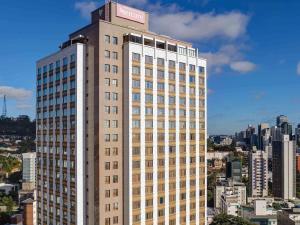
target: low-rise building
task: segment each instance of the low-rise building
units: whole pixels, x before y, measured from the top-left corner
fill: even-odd
[[[18,185],[11,184],[1,183],[0,184],[0,193],[3,193],[7,195],[12,191],[17,191],[18,189]]]
[[[247,201],[246,188],[246,186],[242,183],[231,181],[233,180],[229,180],[227,181],[216,185],[215,190],[214,196],[215,202],[215,206],[216,210],[218,210],[224,213],[231,215],[237,215],[238,207],[239,209],[240,205],[245,205]]]
[[[279,211],[278,210],[277,217],[278,221],[278,225],[300,225],[300,207],[298,206],[295,207],[290,209],[283,209]]]
[[[261,225],[277,225],[277,212],[272,208],[270,204],[272,201],[271,202],[269,198],[265,199],[255,199],[251,201],[251,203],[247,206],[242,206],[241,209],[241,217],[242,217],[247,220],[254,224]]]

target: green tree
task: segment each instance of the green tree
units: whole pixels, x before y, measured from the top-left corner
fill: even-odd
[[[10,196],[5,196],[3,197],[2,197],[1,201],[2,205],[6,206],[7,208],[7,212],[10,213],[12,212],[14,205],[15,207],[15,202],[14,202],[12,197]]]
[[[218,214],[220,215],[215,216],[211,225],[254,225],[248,221],[243,219],[244,218],[238,217],[237,217],[230,215],[222,214]]]

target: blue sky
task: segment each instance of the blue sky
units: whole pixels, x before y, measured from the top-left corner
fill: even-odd
[[[238,0],[197,0],[175,1],[126,0],[120,1],[148,11],[152,14],[151,30],[169,35],[192,42],[209,61],[209,70],[208,85],[209,89],[208,106],[208,128],[209,134],[230,134],[242,129],[249,124],[256,125],[261,122],[275,123],[275,117],[280,114],[286,114],[294,124],[300,122],[300,98],[298,92],[300,88],[300,66],[297,74],[297,66],[300,60],[300,2],[296,0],[267,0],[263,1],[259,0],[244,1]],[[89,23],[88,12],[103,3],[103,1],[47,0],[35,1],[31,0],[19,1],[1,0],[0,26],[1,30],[0,41],[0,96],[6,94],[8,98],[8,116],[15,116],[21,114],[28,114],[34,118],[35,60],[57,50],[60,43],[66,40],[69,33]],[[0,104],[2,109],[2,98]]]

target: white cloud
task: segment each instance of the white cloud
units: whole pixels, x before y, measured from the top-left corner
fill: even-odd
[[[79,11],[81,16],[86,19],[89,19],[90,17],[90,13],[96,9],[97,9],[97,5],[98,6],[96,2],[94,1],[91,1],[87,2],[76,2],[75,5],[75,9]]]
[[[13,99],[19,101],[30,99],[32,96],[32,91],[21,88],[17,88],[8,86],[0,86],[0,96],[2,96],[7,95],[5,96],[9,99]]]
[[[255,70],[256,66],[254,63],[247,61],[236,61],[238,62],[234,62],[230,64],[230,68],[235,71],[242,73],[247,73],[252,71]]]
[[[300,62],[298,62],[297,67],[297,74],[300,75]]]
[[[32,104],[26,103],[18,103],[17,105],[16,103],[16,108],[20,110],[26,110],[33,109],[34,108]]]
[[[167,13],[161,8],[159,12],[153,12],[150,22],[153,30],[158,33],[165,34],[176,38],[181,39],[192,41],[197,41],[210,40],[208,39],[219,37],[231,40],[237,39],[238,38],[245,34],[247,25],[249,20],[249,16],[238,12],[232,12],[221,14],[216,14],[212,12],[203,14],[195,12],[189,11],[180,11],[176,5],[172,5],[173,10],[172,12],[168,6]]]

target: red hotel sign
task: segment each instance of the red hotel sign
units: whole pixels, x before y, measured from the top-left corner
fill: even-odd
[[[142,11],[131,8],[120,4],[117,4],[117,16],[123,18],[134,21],[140,23],[144,24],[145,22],[145,13]]]

